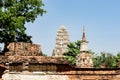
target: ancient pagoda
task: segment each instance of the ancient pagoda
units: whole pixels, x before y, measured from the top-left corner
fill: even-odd
[[[83,33],[80,47],[80,54],[78,54],[76,58],[77,58],[76,62],[76,66],[80,68],[92,68],[93,67],[92,54],[89,54],[88,52],[88,48],[87,41],[85,35],[85,29],[83,26]]]
[[[53,51],[52,56],[61,57],[62,57],[63,53],[67,51],[67,46],[69,42],[69,36],[66,28],[64,27],[66,26],[61,26],[58,31],[56,36],[56,40],[55,49]]]

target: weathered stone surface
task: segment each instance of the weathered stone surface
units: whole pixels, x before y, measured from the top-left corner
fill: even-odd
[[[10,52],[6,52],[5,55],[9,56],[7,55],[13,55],[26,56],[37,56],[42,55],[42,53],[41,46],[36,44],[29,43],[19,42],[14,42],[10,43],[7,47],[9,51]]]
[[[76,60],[76,66],[79,68],[93,68],[93,60],[92,62],[93,57],[92,54],[89,54],[88,51],[87,41],[85,35],[84,26],[83,29],[83,33],[81,42],[80,47],[80,53],[77,55]]]
[[[53,57],[39,56],[8,56],[8,58],[7,58],[9,62],[17,63],[15,62],[20,63],[26,62],[31,63],[49,63],[62,64],[69,64],[69,63],[66,59],[59,57]]]
[[[120,78],[120,69],[105,69],[107,68],[101,69],[102,68],[96,69],[91,69],[93,68],[89,69],[87,68],[85,69],[75,69],[71,71],[72,70],[68,71],[64,71],[58,72],[50,71],[52,72],[48,71],[44,72],[42,71],[30,72],[26,71],[20,72],[12,72],[6,73],[1,77],[5,80],[29,80],[27,79],[31,80],[35,79],[33,80],[119,80]]]
[[[76,58],[76,66],[79,68],[93,68],[93,63],[92,58],[93,58],[92,54],[88,54],[87,52],[83,52],[79,54],[78,54]]]
[[[62,75],[46,75],[48,74],[44,75],[37,74],[33,73],[35,74],[29,74],[25,73],[27,74],[4,74],[3,77],[4,80],[69,80],[68,76],[64,75],[60,76]]]
[[[20,46],[21,46],[26,43],[19,43],[20,45],[19,48],[16,48],[15,53],[13,47],[8,46],[9,52],[5,53],[7,55],[0,55],[0,76],[2,76],[2,79],[5,80],[120,80],[120,68],[106,68],[104,67],[100,68],[86,67],[88,68],[83,67],[85,68],[74,66],[74,67],[70,65],[70,64],[67,60],[62,57],[50,57],[35,55],[29,55],[29,50],[30,52],[34,53],[34,51],[34,50],[38,50],[36,48],[34,49],[33,48],[33,52],[32,52],[30,47],[29,46],[28,51],[26,48],[24,55],[22,51],[23,50]],[[88,60],[90,63],[90,59],[93,57],[90,55],[85,53],[84,55],[82,52],[82,54],[78,56],[81,61],[81,59],[83,60],[84,58],[85,64],[83,65],[87,66],[89,65],[85,60]],[[89,60],[88,56],[91,57]],[[25,44],[28,45],[32,45],[30,44]],[[3,70],[7,69],[6,70],[6,71]],[[11,45],[13,45],[12,43]],[[20,48],[20,52],[19,50]],[[38,51],[39,53],[39,50]]]
[[[106,68],[81,68],[71,67],[73,66],[69,65],[69,61],[68,63],[65,59],[58,57],[53,57],[37,56],[27,56],[29,57],[24,56],[20,56],[17,58],[14,57],[16,56],[9,56],[7,57],[8,61],[10,61],[8,69],[10,72],[5,71],[4,76],[3,74],[2,79],[7,80],[28,80],[26,79],[33,80],[98,80],[96,79],[101,80],[119,80],[120,78],[120,68],[108,68],[110,69]],[[3,60],[4,59],[2,55]],[[33,62],[31,60],[32,58]]]
[[[53,51],[52,56],[61,57],[63,56],[63,53],[67,51],[67,46],[69,42],[69,36],[66,28],[64,27],[66,26],[61,26],[57,33],[56,37],[56,41],[55,48]]]

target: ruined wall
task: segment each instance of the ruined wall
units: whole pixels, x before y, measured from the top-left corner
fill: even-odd
[[[76,67],[71,66],[69,62],[65,59],[61,57],[49,57],[37,55],[40,53],[41,49],[40,50],[36,50],[39,49],[39,46],[35,47],[37,46],[32,44],[26,43],[12,43],[8,46],[9,52],[6,52],[5,55],[0,55],[0,64],[5,66],[7,68],[5,71],[5,68],[1,67],[0,68],[0,74],[3,80],[120,80],[120,67],[118,68],[108,68],[110,69],[104,68],[82,68]],[[32,54],[29,53],[33,52],[32,53]],[[26,46],[27,44],[27,48]],[[25,53],[26,52],[28,53]],[[3,72],[4,71],[4,74]]]
[[[62,75],[47,75],[43,74],[45,75],[37,74],[33,73],[35,74],[29,74],[25,73],[27,74],[7,74],[3,75],[3,79],[6,80],[69,80],[68,76],[64,75],[60,76]],[[7,77],[8,76],[10,77]]]
[[[47,72],[42,71],[32,72],[24,71],[20,73],[21,72],[14,72],[6,73],[1,77],[5,80],[120,80],[120,69],[75,69],[77,70],[67,71],[58,72],[52,71],[53,72],[49,71],[45,71]]]
[[[9,63],[9,67],[8,71],[9,72],[5,71],[7,73],[3,74],[2,79],[7,80],[120,80],[120,68],[79,68],[73,67],[70,65],[69,65],[67,61],[64,60],[66,59],[61,58],[51,57],[37,56],[33,58],[36,58],[36,60],[32,62],[28,60],[32,58],[27,56],[25,61],[28,61],[27,65],[25,65],[23,64],[27,62],[24,62],[24,60],[21,59],[26,57],[23,57],[17,60],[17,64],[14,60],[14,56],[9,56],[9,59],[13,62]],[[19,60],[21,61],[18,61]]]
[[[13,55],[26,56],[38,56],[42,55],[42,53],[41,46],[36,44],[29,43],[19,42],[14,42],[10,43],[7,47],[9,51],[4,54],[8,56],[9,54],[9,56]]]

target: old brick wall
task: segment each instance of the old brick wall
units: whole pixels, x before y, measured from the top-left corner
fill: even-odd
[[[23,69],[24,65],[23,67],[24,59],[22,64],[22,62],[19,63],[19,61],[11,63],[10,65],[9,63],[9,68],[10,72],[3,75],[3,79],[6,80],[9,78],[11,79],[9,80],[17,80],[15,79],[20,80],[34,80],[32,79],[37,80],[120,80],[120,68],[79,68],[73,67],[66,62],[65,63],[64,59],[52,57],[46,57],[42,56],[38,57],[37,55],[36,60],[39,62],[33,61],[34,62],[29,62],[29,64],[27,64],[27,70]],[[13,58],[14,60],[14,58],[12,55],[11,57],[9,56],[11,58],[11,62]],[[22,58],[18,57],[21,58],[17,60],[23,61],[22,60]],[[28,59],[32,58],[30,57],[30,56],[26,58]]]
[[[61,57],[49,57],[37,55],[40,53],[41,49],[39,49],[39,46],[28,43],[12,43],[8,46],[9,52],[6,52],[5,55],[0,55],[0,64],[6,67],[8,71],[5,71],[4,75],[3,72],[6,69],[1,66],[0,67],[0,74],[4,80],[120,80],[120,68],[85,68],[80,68],[71,66],[69,62],[65,59]]]
[[[105,70],[98,69],[100,70],[96,69],[97,70],[89,69],[90,70],[85,69],[87,70],[72,71],[58,72],[45,72],[41,71],[33,72],[24,71],[20,73],[21,72],[16,72],[6,73],[3,75],[3,79],[5,80],[9,80],[7,79],[12,80],[120,80],[120,74],[115,72],[120,70],[107,70],[103,69]]]
[[[64,72],[60,72],[60,74],[65,75],[67,75],[69,78],[69,80],[120,80],[120,69],[111,69],[101,68],[97,69],[93,68],[88,68],[84,69],[83,68],[79,69],[76,69],[72,71]]]
[[[7,55],[13,55],[26,56],[38,56],[42,55],[42,53],[41,46],[36,44],[29,43],[19,42],[14,42],[10,43],[7,47],[9,51],[10,52],[6,52],[5,55],[9,56]]]

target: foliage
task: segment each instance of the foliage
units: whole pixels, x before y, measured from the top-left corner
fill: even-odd
[[[116,59],[119,60],[120,58],[120,52],[116,55]]]
[[[118,63],[115,55],[114,57],[112,54],[104,52],[100,52],[102,53],[99,55],[94,55],[93,62],[94,63],[94,67],[99,67],[103,64],[104,64],[106,68],[111,68],[119,66],[118,65]]]
[[[78,53],[79,55],[80,51],[80,47],[81,41],[76,41],[78,42],[70,42],[67,47],[68,51],[63,54],[66,59],[68,59],[68,61],[70,61],[72,65],[75,65],[76,63],[76,57]]]
[[[120,60],[120,53],[119,53],[115,56],[110,53],[102,52],[101,51],[100,55],[95,54],[92,50],[89,50],[88,52],[89,54],[93,54],[93,63],[95,68],[97,68],[101,67],[102,64],[104,64],[106,68],[114,68],[118,67],[118,60]],[[69,50],[63,54],[66,59],[68,59],[68,61],[70,61],[72,65],[75,65],[76,63],[76,57],[78,53],[79,55],[80,51],[80,47],[81,41],[76,41],[78,42],[71,42],[69,43],[67,49]]]
[[[120,64],[117,63],[120,61],[120,52],[116,54],[118,55],[115,56],[115,61],[117,66],[117,68]]]
[[[63,54],[66,59],[68,59],[68,61],[70,61],[72,65],[75,65],[76,63],[76,58],[77,54],[80,54],[80,49],[81,41],[77,40],[79,41],[74,42],[70,42],[68,45],[67,49],[68,51]],[[93,54],[95,53],[91,51],[93,50],[89,50],[88,52],[89,54]]]
[[[4,43],[5,44],[5,48],[10,42],[31,42],[31,36],[28,36],[25,32],[26,28],[25,27],[25,23],[28,22],[34,22],[37,17],[39,14],[42,15],[45,13],[44,9],[40,8],[45,5],[42,2],[42,0],[0,0],[0,43]]]

